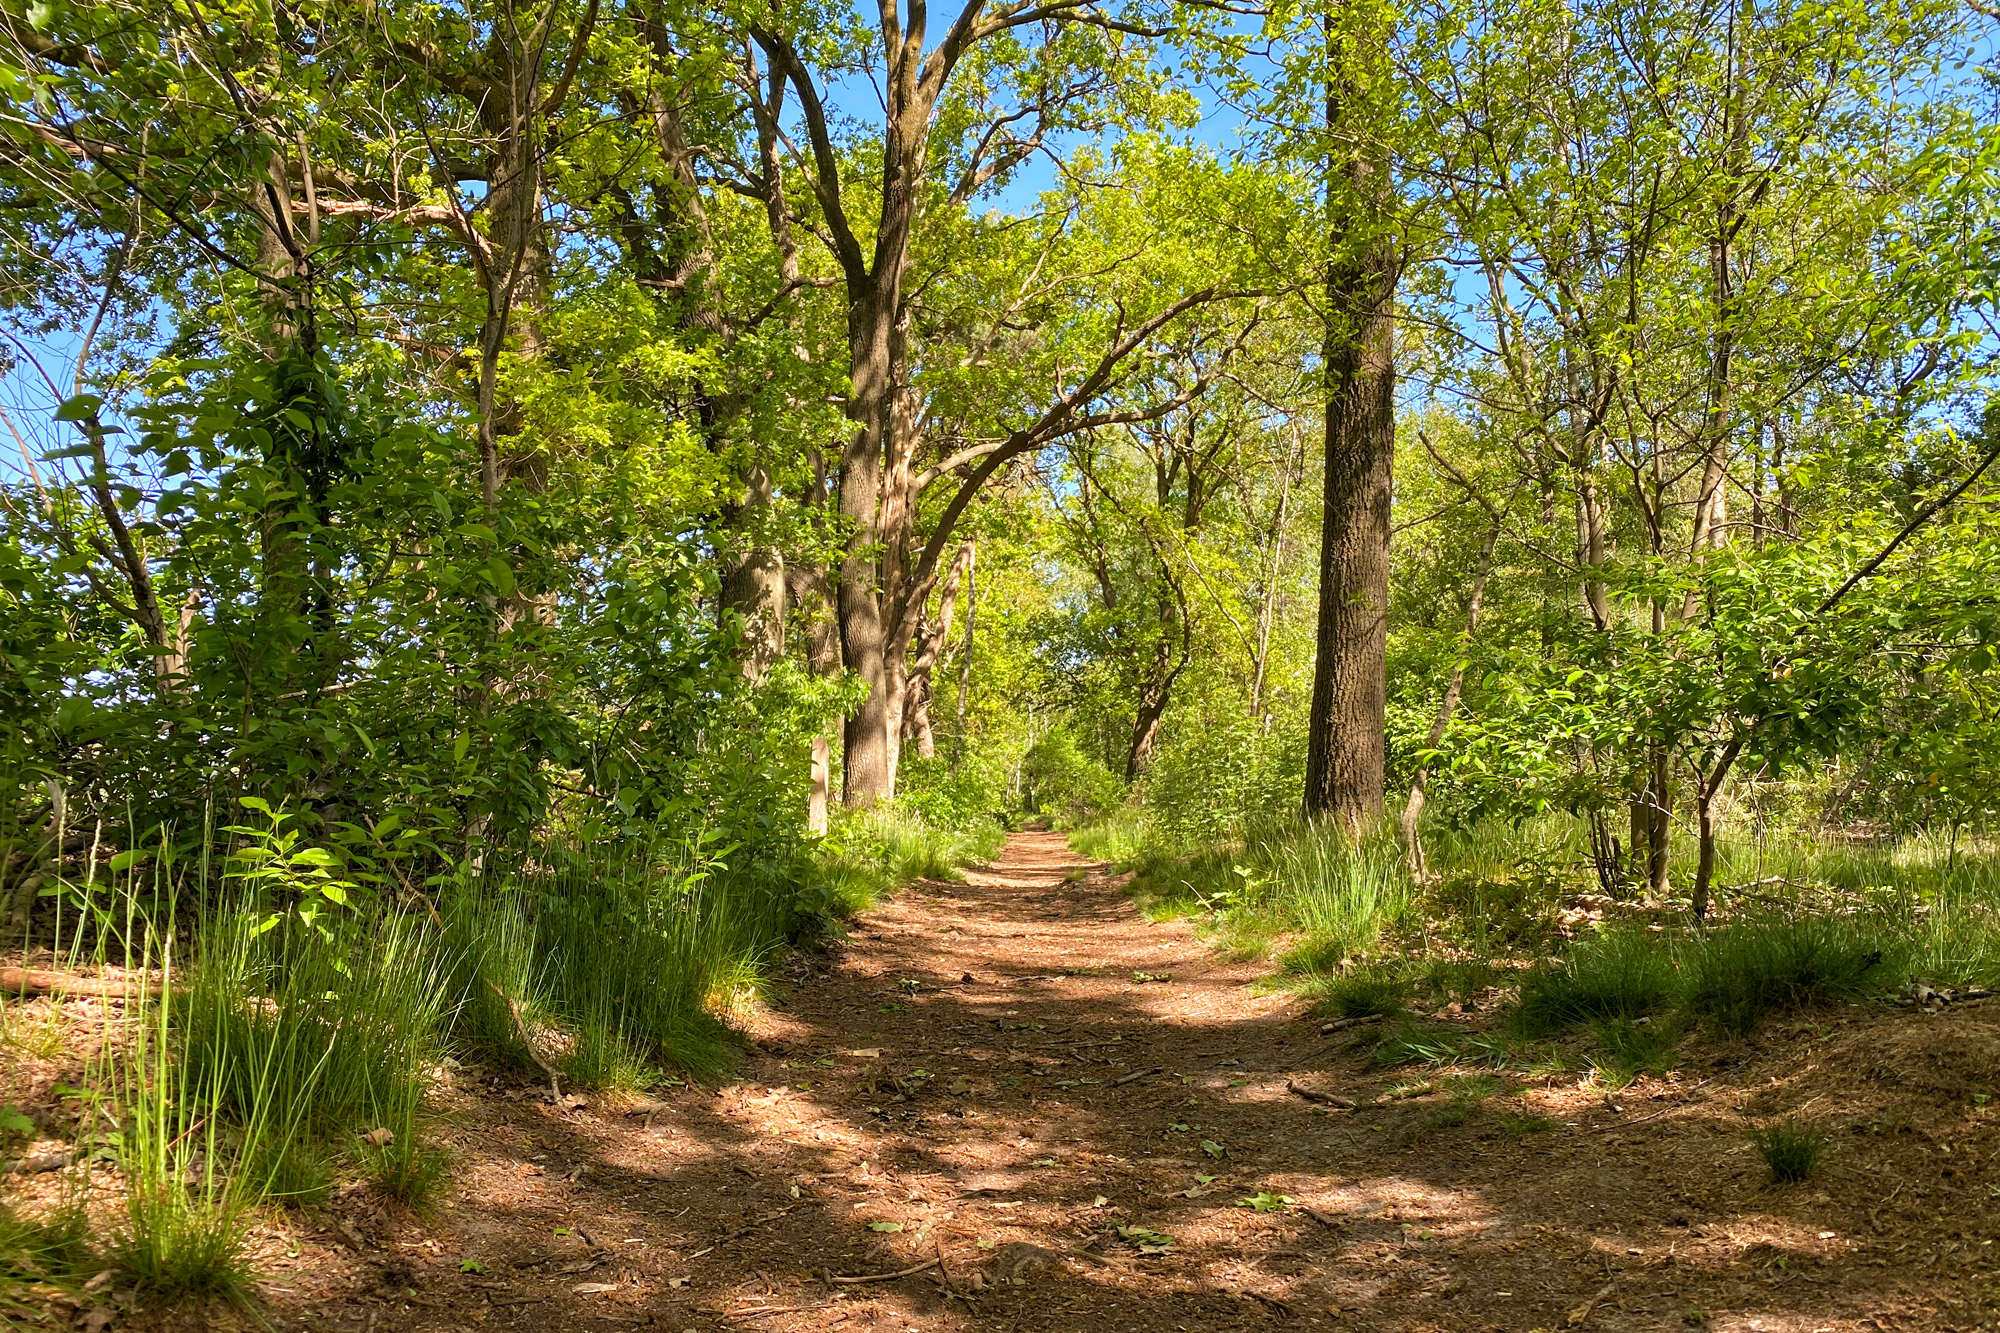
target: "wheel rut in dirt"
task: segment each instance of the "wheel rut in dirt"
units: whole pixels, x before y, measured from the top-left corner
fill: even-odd
[[[719,1089],[685,1088],[623,1116],[616,1107],[553,1105],[526,1093],[461,1100],[456,1199],[432,1220],[359,1215],[337,1254],[307,1250],[291,1261],[289,1316],[312,1328],[649,1327],[695,1330],[1148,1330],[1335,1326],[1392,1329],[1668,1328],[1699,1310],[1714,1328],[1853,1330],[1902,1300],[1809,1206],[1731,1205],[1676,1165],[1676,1153],[1716,1155],[1720,1108],[1672,1093],[1637,1110],[1572,1096],[1542,1134],[1504,1133],[1490,1110],[1464,1125],[1414,1077],[1371,1069],[1345,1033],[1326,1036],[1294,997],[1258,986],[1269,966],[1223,959],[1185,923],[1149,923],[1106,871],[1078,860],[1058,834],[1024,833],[961,883],[918,882],[862,917],[839,948],[801,963],[778,1002],[747,1017],[754,1046],[738,1079]],[[1801,1264],[1772,1281],[1756,1247]]]

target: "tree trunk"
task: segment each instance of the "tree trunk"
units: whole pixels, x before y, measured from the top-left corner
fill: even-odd
[[[843,727],[843,803],[852,808],[868,808],[894,794],[895,763],[891,748],[893,724],[888,635],[880,553],[884,499],[884,453],[895,425],[896,340],[893,335],[898,313],[901,257],[896,257],[896,274],[882,274],[879,244],[877,269],[862,292],[850,291],[849,332],[850,392],[845,411],[855,427],[843,455],[837,493],[838,512],[851,530],[838,575],[837,608],[844,665],[865,683],[867,695]]]
[[[969,542],[962,545],[940,586],[936,616],[929,614],[928,599],[917,629],[911,663],[908,668],[901,737],[916,741],[919,757],[933,758],[936,751],[931,709],[935,694],[935,675],[950,637],[960,585],[971,565],[974,546]]]
[[[977,593],[976,576],[976,540],[967,544],[969,548],[967,563],[967,608],[965,641],[961,659],[956,711],[956,735],[952,761],[954,777],[964,756],[967,740],[967,716],[969,689],[975,643]]]
[[[1356,832],[1380,815],[1384,800],[1386,720],[1386,648],[1394,439],[1394,309],[1398,260],[1390,227],[1391,181],[1381,148],[1372,142],[1366,71],[1348,68],[1378,62],[1373,31],[1349,39],[1361,50],[1337,56],[1333,17],[1325,27],[1332,65],[1325,109],[1329,144],[1345,139],[1357,145],[1344,163],[1329,157],[1327,184],[1330,232],[1356,248],[1350,257],[1329,262],[1326,279],[1329,308],[1325,361],[1327,381],[1324,494],[1316,661],[1309,725],[1304,810]],[[1335,201],[1344,189],[1353,203],[1343,210]]]
[[[826,574],[813,565],[793,565],[787,569],[787,581],[792,603],[800,610],[794,621],[805,631],[807,667],[817,677],[837,676],[841,662],[841,649]],[[811,745],[808,829],[817,836],[828,832],[828,799],[831,785],[830,742],[824,731],[814,737]]]
[[[760,463],[753,463],[745,470],[745,494],[734,525],[748,544],[728,558],[723,572],[719,599],[722,610],[739,616],[742,626],[741,666],[746,678],[760,681],[785,650],[785,567],[782,552],[762,541],[761,527],[773,504],[771,473]]]

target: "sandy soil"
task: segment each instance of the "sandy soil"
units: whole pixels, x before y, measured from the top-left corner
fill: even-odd
[[[260,1236],[269,1324],[307,1330],[604,1329],[805,1331],[1200,1330],[1278,1327],[1401,1330],[1713,1329],[1805,1333],[1990,1327],[1996,1317],[1994,1156],[1999,1150],[2000,1014],[1972,1004],[1934,1015],[1859,1005],[1766,1030],[1754,1043],[1696,1047],[1677,1074],[1607,1095],[1574,1072],[1520,1079],[1454,1120],[1449,1092],[1418,1071],[1370,1069],[1351,1032],[1323,1033],[1295,999],[1256,986],[1267,967],[1223,961],[1184,924],[1148,924],[1108,875],[1079,863],[1058,834],[1016,834],[999,863],[957,884],[919,883],[867,916],[834,954],[800,961],[782,1002],[749,1020],[755,1045],[736,1083],[675,1091],[629,1115],[613,1104],[553,1105],[545,1088],[459,1088],[441,1135],[456,1159],[452,1186],[425,1217],[351,1191]],[[1742,1131],[1796,1111],[1838,1131],[1819,1174],[1803,1185],[1771,1188]],[[168,1319],[181,1327],[257,1326],[243,1314],[209,1309]],[[1475,1027],[1490,1013],[1442,1015]]]

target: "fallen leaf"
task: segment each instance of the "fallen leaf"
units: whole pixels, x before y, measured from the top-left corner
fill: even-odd
[[[571,1290],[576,1294],[585,1295],[600,1294],[618,1290],[616,1283],[587,1282],[575,1285]]]
[[[393,1142],[395,1135],[391,1129],[384,1127],[380,1127],[360,1134],[361,1141],[371,1146],[381,1147]]]
[[[896,1233],[904,1230],[904,1224],[899,1222],[883,1222],[879,1221],[869,1223],[869,1230],[884,1233]]]
[[[1223,1145],[1213,1140],[1204,1139],[1200,1145],[1203,1152],[1213,1158],[1219,1159],[1225,1155],[1227,1150]]]

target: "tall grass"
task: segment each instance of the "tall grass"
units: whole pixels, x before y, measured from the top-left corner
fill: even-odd
[[[215,1060],[200,1062],[180,1057],[176,1039],[181,974],[175,962],[173,916],[158,921],[138,910],[136,891],[126,886],[122,953],[139,964],[140,992],[127,1000],[124,1041],[107,1043],[100,1053],[100,1084],[119,1126],[115,1135],[126,1192],[124,1226],[108,1246],[119,1267],[143,1294],[166,1303],[219,1295],[241,1297],[249,1277],[247,1220],[262,1196],[254,1177],[231,1167],[258,1158],[289,1130],[271,1120],[279,1070],[268,1062],[242,1070]],[[171,873],[164,856],[157,874]]]
[[[996,823],[979,822],[966,829],[945,829],[932,826],[915,813],[890,807],[867,811],[840,820],[826,850],[833,863],[872,883],[874,897],[912,879],[948,880],[963,879],[963,867],[993,858],[1005,842],[1006,831]]]
[[[1393,842],[1380,838],[1355,841],[1328,825],[1307,822],[1279,839],[1266,853],[1272,866],[1267,902],[1282,921],[1303,933],[1306,939],[1287,956],[1288,965],[1301,970],[1322,970],[1375,948],[1387,932],[1406,918],[1413,899]]]
[[[630,1088],[661,1068],[717,1073],[731,1062],[737,1048],[710,1006],[716,992],[754,974],[762,955],[785,938],[786,905],[776,897],[722,882],[713,868],[668,856],[634,856],[619,861],[601,857],[544,867],[496,884],[470,885],[447,897],[442,912],[454,1010],[452,1033],[471,1055],[521,1069],[551,1065],[582,1086]]]
[[[1143,811],[1127,806],[1113,811],[1102,820],[1071,832],[1068,843],[1079,855],[1120,865],[1136,862],[1146,847],[1150,828]]]

